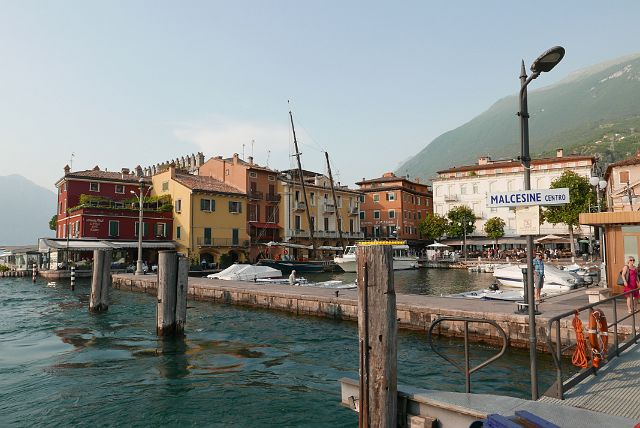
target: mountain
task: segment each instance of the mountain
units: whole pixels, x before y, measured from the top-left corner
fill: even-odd
[[[640,145],[640,53],[638,53],[577,71],[555,84],[538,90],[528,90],[530,149],[532,157],[552,155],[556,148],[563,147],[566,153],[599,154],[606,163],[631,155]],[[514,158],[520,155],[520,140],[519,121],[515,113],[519,110],[517,94],[499,100],[487,110],[467,123],[436,138],[417,154],[398,168],[396,173],[425,179],[432,178],[436,171],[451,167],[475,163],[480,155],[489,155],[495,158]]]
[[[57,198],[55,193],[42,187],[19,175],[10,175],[8,176],[0,176],[0,200],[3,208],[0,212],[0,246],[23,245],[36,245],[39,237],[54,236],[54,232],[50,230],[48,225],[51,218],[56,212]]]

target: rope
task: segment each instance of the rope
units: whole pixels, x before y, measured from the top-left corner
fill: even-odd
[[[583,325],[578,315],[578,311],[576,309],[572,324],[576,334],[576,348],[574,351],[572,358],[572,363],[576,366],[582,368],[586,368],[588,364],[586,353],[586,340],[584,334]]]

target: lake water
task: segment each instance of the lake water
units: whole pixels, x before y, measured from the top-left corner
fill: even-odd
[[[151,295],[114,290],[109,311],[101,314],[88,313],[89,284],[81,281],[72,292],[66,282],[50,287],[40,280],[35,284],[23,279],[0,278],[0,426],[225,426],[296,427],[357,426],[357,414],[339,405],[340,395],[338,378],[357,377],[358,367],[357,325],[352,322],[297,316],[285,313],[190,301],[185,340],[158,340],[155,335],[155,299]],[[399,382],[420,387],[454,391],[464,391],[464,376],[431,352],[422,333],[400,331],[398,347]],[[529,397],[528,351],[510,351],[505,357],[472,377],[472,391]],[[401,283],[404,273],[398,273],[397,288],[438,295],[445,283],[456,284],[467,272],[412,270],[420,281]],[[553,381],[551,361],[546,355],[540,358],[540,388],[543,392]],[[461,341],[444,339],[440,342],[452,355],[461,356]],[[496,350],[483,346],[474,346],[472,354],[484,358]]]

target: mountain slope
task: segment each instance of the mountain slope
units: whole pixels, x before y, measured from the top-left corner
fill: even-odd
[[[48,225],[49,221],[56,211],[57,198],[55,193],[40,186],[19,175],[10,175],[8,176],[0,176],[0,200],[3,208],[0,212],[0,246],[7,245],[36,245],[38,237],[54,236],[54,232],[49,229]]]
[[[574,73],[556,84],[528,93],[530,144],[532,156],[548,154],[557,147],[564,147],[566,152],[603,153],[606,160],[617,159],[636,149],[640,141],[640,53],[591,67]],[[519,109],[517,96],[510,96],[499,100],[485,112],[463,125],[436,138],[415,156],[399,167],[397,171],[400,176],[408,173],[413,177],[432,178],[436,171],[454,166],[475,163],[479,155],[488,154],[495,158],[515,157],[520,154],[519,122],[516,113]],[[617,144],[626,139],[623,145]]]

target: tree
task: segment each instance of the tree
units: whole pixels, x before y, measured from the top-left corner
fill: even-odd
[[[49,222],[49,226],[50,230],[54,230],[54,232],[57,228],[57,224],[58,214],[54,215],[53,216]]]
[[[448,236],[458,238],[463,237],[466,233],[467,235],[471,233],[475,230],[475,222],[476,218],[474,212],[468,207],[463,205],[451,209],[447,214],[449,222],[447,233]]]
[[[503,219],[499,217],[493,217],[488,219],[484,226],[484,230],[488,237],[489,237],[495,241],[496,247],[498,243],[498,239],[504,236],[504,231],[505,223]]]
[[[563,205],[551,206],[544,210],[544,219],[550,223],[554,224],[563,223],[567,225],[569,230],[571,245],[571,254],[575,255],[574,229],[579,223],[579,213],[588,212],[589,207],[596,204],[596,199],[592,191],[588,178],[579,175],[572,171],[565,171],[560,177],[552,181],[550,188],[554,189],[561,188],[569,188],[570,203]]]
[[[444,217],[434,213],[428,213],[424,219],[420,222],[419,227],[420,234],[428,239],[438,240],[446,233],[448,229],[448,220]]]

